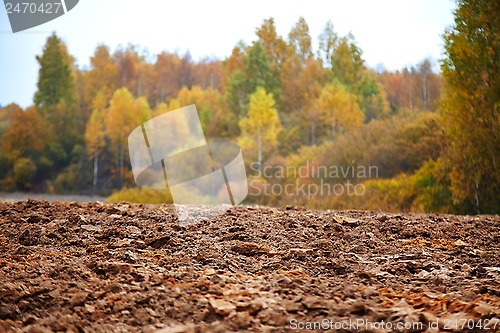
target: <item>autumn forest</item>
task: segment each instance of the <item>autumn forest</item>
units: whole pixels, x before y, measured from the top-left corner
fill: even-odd
[[[38,57],[39,67],[37,90],[32,105],[24,110],[14,103],[0,108],[0,191],[20,191],[97,194],[107,196],[113,201],[166,202],[170,200],[168,191],[141,190],[134,183],[127,148],[127,135],[145,120],[186,105],[195,104],[207,139],[225,138],[238,143],[244,154],[249,183],[247,203],[278,206],[299,205],[322,209],[359,209],[396,211],[468,213],[498,213],[500,186],[498,167],[500,154],[499,121],[498,113],[500,91],[497,4],[473,0],[461,0],[455,12],[455,24],[443,33],[444,59],[427,59],[396,71],[368,68],[354,35],[339,35],[330,21],[319,36],[311,36],[307,22],[300,17],[287,36],[278,36],[273,18],[264,20],[255,30],[255,40],[248,45],[241,42],[234,46],[229,57],[223,60],[208,58],[193,60],[189,53],[164,52],[153,56],[134,44],[112,50],[106,45],[97,45],[88,67],[78,67],[65,43],[54,33],[47,40]],[[308,191],[277,191],[287,184],[306,187]],[[335,193],[316,191],[325,187],[344,190]]]

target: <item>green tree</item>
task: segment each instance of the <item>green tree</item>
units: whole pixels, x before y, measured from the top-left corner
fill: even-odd
[[[359,103],[365,117],[365,121],[367,122],[373,119],[379,119],[387,115],[390,110],[389,104],[387,100],[387,95],[382,85],[377,79],[377,75],[374,71],[366,69],[360,79],[358,83],[356,91],[359,97],[360,103]]]
[[[80,126],[78,116],[78,97],[76,93],[74,75],[72,67],[73,59],[69,54],[64,43],[53,33],[47,40],[43,52],[42,56],[36,56],[40,66],[38,82],[38,89],[35,95],[34,101],[41,116],[52,135],[52,139],[56,142],[61,143],[66,153],[69,153],[74,145],[82,139],[82,130],[83,126]]]
[[[43,106],[52,106],[57,104],[63,99],[71,97],[74,93],[74,79],[71,72],[71,67],[70,58],[65,45],[54,33],[47,39],[42,56],[36,57],[40,65],[38,84],[37,83],[38,90],[35,95],[35,103],[38,107]]]
[[[275,107],[275,102],[272,94],[266,93],[265,89],[260,87],[250,97],[250,103],[247,117],[241,119],[239,123],[241,130],[241,134],[239,143],[243,149],[247,149],[253,153],[256,153],[259,169],[262,165],[263,155],[269,152],[277,146],[278,142],[278,136],[282,128],[278,113]]]
[[[354,38],[350,33],[347,36],[340,39],[335,47],[332,59],[332,70],[334,78],[338,80],[352,91],[354,91],[362,75],[364,68],[364,61],[362,58],[362,51],[356,44]]]
[[[236,69],[230,76],[226,84],[226,90],[225,99],[230,111],[237,117],[244,114],[247,102],[247,92],[246,77],[244,73],[240,69]]]
[[[499,118],[500,98],[500,72],[499,23],[500,3],[496,1],[474,0],[458,0],[458,7],[454,13],[455,19],[454,25],[444,34],[445,48],[445,58],[442,64],[442,71],[447,84],[443,106],[444,124],[449,138],[448,161],[451,171],[451,188],[454,200],[464,206],[467,211],[498,213],[500,209],[499,195],[500,191],[500,172],[499,168],[500,146],[500,122]]]
[[[249,50],[247,55],[245,58],[245,68],[247,75],[247,92],[252,95],[258,87],[262,87],[267,91],[271,93],[278,98],[279,94],[277,90],[277,81],[273,74],[264,50],[260,41],[256,41]]]
[[[239,55],[239,51],[243,46],[241,45],[233,50],[233,54],[227,63],[227,66],[231,65],[234,69],[226,81],[226,90],[225,99],[230,111],[238,118],[247,114],[249,100],[249,96],[256,91],[257,87],[263,87],[274,95],[279,97],[279,85],[277,77],[274,75],[268,60],[266,56],[266,52],[260,41],[255,41],[252,46],[246,48],[246,53],[238,61]],[[240,65],[235,63],[240,61]]]

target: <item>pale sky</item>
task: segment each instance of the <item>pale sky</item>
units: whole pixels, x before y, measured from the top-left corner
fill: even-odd
[[[63,39],[80,67],[89,66],[89,61],[97,45],[103,43],[109,46],[112,52],[120,45],[135,44],[148,51],[152,58],[163,50],[183,53],[189,49],[193,58],[197,60],[204,56],[211,56],[223,59],[228,56],[236,43],[242,39],[247,45],[256,39],[255,32],[265,18],[273,17],[279,34],[285,37],[300,16],[304,17],[309,25],[311,36],[317,49],[317,38],[328,19],[333,22],[335,31],[342,36],[352,31],[368,65],[373,68],[382,63],[388,70],[394,70],[418,63],[427,56],[437,60],[441,58],[443,44],[441,36],[445,28],[453,23],[452,11],[456,7],[452,0],[339,0],[321,1],[317,0],[295,1],[254,0],[250,1],[206,0],[179,1],[159,0],[80,0],[77,6],[65,15],[43,25],[15,34],[11,32],[5,7],[0,6],[0,105],[5,106],[13,101],[23,107],[31,106],[36,86],[39,67],[35,57],[41,54],[47,37],[54,31]]]

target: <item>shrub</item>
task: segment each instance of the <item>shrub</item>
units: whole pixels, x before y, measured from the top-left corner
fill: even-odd
[[[125,188],[114,193],[105,200],[108,202],[115,202],[124,201],[138,203],[165,204],[173,202],[169,190],[158,190],[135,188]]]
[[[15,183],[23,189],[27,189],[31,188],[31,182],[35,175],[37,168],[34,162],[29,158],[23,157],[16,160],[13,167],[13,174]]]

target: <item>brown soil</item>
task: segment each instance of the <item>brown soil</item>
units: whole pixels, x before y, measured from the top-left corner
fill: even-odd
[[[43,201],[30,200],[16,203],[0,203],[0,332],[220,332],[241,331],[264,332],[290,332],[305,328],[316,328],[310,331],[362,332],[500,332],[500,218],[496,216],[471,216],[402,214],[356,211],[312,211],[294,207],[279,209],[260,207],[235,207],[215,219],[184,227],[180,226],[171,207],[128,204],[76,203],[50,203]]]

